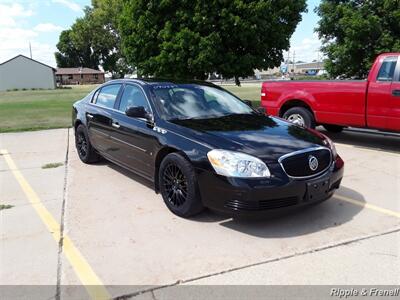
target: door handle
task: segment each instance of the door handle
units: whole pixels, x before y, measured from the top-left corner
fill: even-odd
[[[112,122],[112,126],[115,128],[120,128],[120,124],[119,126],[118,122]]]
[[[393,90],[392,93],[393,96],[400,97],[400,90]]]
[[[87,116],[88,118],[92,119],[93,117],[94,116],[88,113]]]

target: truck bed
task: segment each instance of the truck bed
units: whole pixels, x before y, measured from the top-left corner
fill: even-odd
[[[325,81],[319,80],[313,81],[265,81],[262,86],[261,105],[267,108],[268,113],[273,115],[282,116],[282,108],[287,100],[293,101],[300,100],[304,102],[312,108],[316,119],[318,123],[322,123],[355,126],[365,126],[366,93],[368,84],[367,80],[327,80]]]

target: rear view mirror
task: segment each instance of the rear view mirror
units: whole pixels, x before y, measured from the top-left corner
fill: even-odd
[[[252,101],[250,100],[242,100],[244,103],[251,107],[253,106],[252,103]]]
[[[125,113],[128,117],[139,118],[146,118],[147,120],[147,113],[143,106],[139,106],[135,107],[128,107],[125,112]]]

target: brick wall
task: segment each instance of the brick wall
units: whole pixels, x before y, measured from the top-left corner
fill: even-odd
[[[70,85],[95,84],[101,84],[105,82],[105,79],[104,74],[72,74],[70,75],[57,75],[57,81],[59,84],[66,85]]]

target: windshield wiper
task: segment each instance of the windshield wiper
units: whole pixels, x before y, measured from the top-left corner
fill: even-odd
[[[183,117],[181,118],[177,117],[168,119],[168,121],[180,121],[185,120],[183,121],[190,120],[204,120],[208,119],[221,118],[229,116],[242,115],[248,115],[252,113],[228,113],[230,114],[212,115],[203,116],[189,117]]]
[[[230,113],[219,116],[221,117],[233,116],[244,115],[250,115],[253,113],[249,112],[251,113]]]
[[[176,117],[174,118],[169,118],[168,121],[182,121],[189,120],[198,119],[200,118],[194,117],[186,117],[178,118],[180,117]]]

